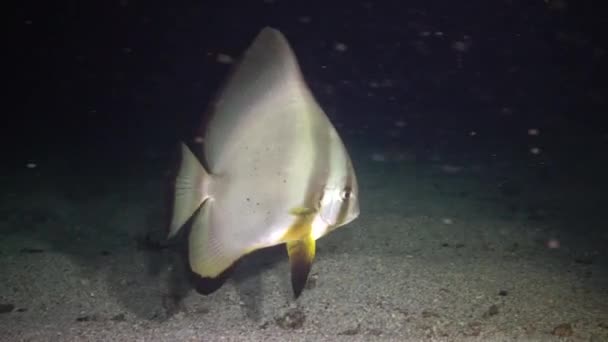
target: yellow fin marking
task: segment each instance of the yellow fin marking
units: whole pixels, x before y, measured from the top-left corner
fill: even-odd
[[[294,222],[288,229],[280,241],[285,243],[294,240],[300,240],[306,238],[311,235],[312,223],[316,210],[305,207],[297,207],[290,210],[290,214],[297,216]]]
[[[295,207],[290,210],[290,214],[294,215],[295,216],[305,216],[313,214],[315,211],[315,210],[310,208],[304,207]]]

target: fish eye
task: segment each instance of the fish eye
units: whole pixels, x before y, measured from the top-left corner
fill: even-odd
[[[341,197],[343,200],[347,200],[351,198],[352,194],[352,192],[350,188],[345,188],[341,193]]]

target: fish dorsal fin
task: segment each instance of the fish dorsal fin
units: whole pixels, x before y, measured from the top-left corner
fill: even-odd
[[[268,129],[268,125],[286,119],[285,115],[299,115],[318,112],[305,110],[293,110],[293,108],[307,108],[313,106],[318,106],[304,81],[294,53],[284,35],[276,29],[265,27],[256,37],[232,72],[211,108],[210,116],[205,126],[205,158],[212,169],[220,157],[234,146],[241,144],[244,128],[258,132],[262,131],[261,127]],[[226,144],[226,140],[233,143]]]

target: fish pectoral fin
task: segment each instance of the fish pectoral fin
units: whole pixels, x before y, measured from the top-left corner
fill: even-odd
[[[182,141],[181,146],[181,162],[175,182],[173,208],[172,217],[169,229],[169,238],[173,237],[201,205],[206,197],[204,185],[209,181],[209,175],[197,158],[187,146]]]
[[[193,221],[188,241],[188,246],[189,262],[194,284],[197,291],[202,294],[209,294],[220,288],[225,282],[238,262],[247,252],[234,245],[233,241],[225,238],[230,235],[216,233],[223,227],[217,227],[213,221],[213,201],[206,201],[202,206]]]
[[[315,255],[316,242],[310,235],[304,239],[288,241],[286,244],[290,263],[292,287],[295,298],[299,297],[305,286],[310,272]]]
[[[314,209],[306,207],[295,207],[289,210],[290,214],[296,216],[307,216],[312,214],[316,211]]]

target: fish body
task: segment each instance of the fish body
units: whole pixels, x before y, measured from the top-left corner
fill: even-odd
[[[266,27],[258,35],[235,67],[211,109],[210,117],[203,130],[201,149],[203,160],[199,160],[186,144],[181,144],[182,157],[175,183],[173,211],[169,234],[171,238],[190,220],[191,226],[188,238],[189,265],[195,277],[196,289],[207,295],[220,287],[238,260],[256,250],[281,244],[286,244],[291,267],[292,285],[295,296],[299,296],[306,282],[315,254],[315,241],[329,232],[352,221],[359,215],[358,184],[350,157],[336,130],[306,84],[295,56],[283,34],[275,29]]]

